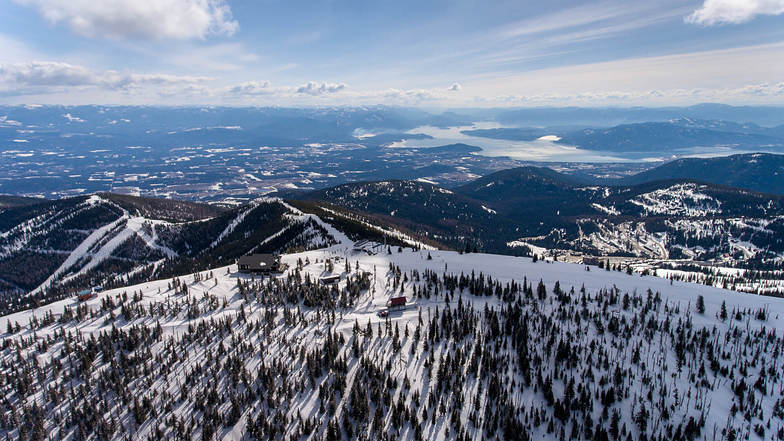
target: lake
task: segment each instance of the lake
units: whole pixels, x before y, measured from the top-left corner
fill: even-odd
[[[429,126],[421,126],[405,132],[412,134],[424,134],[434,137],[430,139],[408,139],[394,143],[390,147],[434,147],[458,143],[462,143],[482,148],[481,156],[503,156],[526,161],[557,162],[626,162],[632,160],[616,156],[609,152],[583,150],[573,146],[558,144],[556,136],[545,136],[533,141],[516,141],[495,139],[473,136],[460,133],[464,130],[503,128],[498,123],[477,123],[473,125],[444,128]]]
[[[391,147],[436,147],[450,144],[461,143],[479,147],[482,149],[481,155],[495,157],[508,157],[525,161],[550,162],[589,162],[593,163],[654,162],[666,161],[686,157],[713,157],[762,151],[778,152],[778,149],[759,148],[753,151],[735,146],[698,146],[671,150],[668,154],[657,156],[642,152],[634,152],[627,155],[617,152],[581,149],[577,147],[557,143],[559,138],[553,134],[531,141],[518,141],[495,139],[467,135],[460,132],[465,130],[503,128],[507,127],[494,122],[483,122],[471,125],[442,128],[431,126],[421,126],[405,132],[412,134],[424,134],[434,137],[430,139],[407,139],[391,144]]]

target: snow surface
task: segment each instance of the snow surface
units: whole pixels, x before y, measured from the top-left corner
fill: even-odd
[[[639,195],[628,201],[643,208],[646,214],[663,215],[698,216],[721,213],[721,202],[699,191],[705,187],[694,183],[684,183],[673,185],[667,188],[657,190]]]
[[[530,258],[483,254],[463,254],[449,251],[405,249],[400,253],[370,255],[352,252],[352,242],[342,233],[316,216],[302,213],[290,206],[295,215],[312,219],[328,230],[339,243],[328,248],[281,256],[290,269],[275,278],[282,280],[295,276],[299,262],[311,262],[302,266],[299,278],[339,274],[342,278],[337,288],[345,288],[347,283],[343,264],[372,275],[370,288],[362,293],[355,305],[340,312],[332,324],[326,325],[315,319],[317,311],[299,306],[315,325],[283,325],[281,310],[247,305],[238,291],[238,280],[251,283],[252,277],[237,274],[235,265],[213,269],[214,279],[199,279],[189,276],[180,277],[188,286],[188,295],[171,290],[172,278],[102,292],[83,304],[70,299],[0,318],[0,330],[5,330],[9,322],[26,326],[34,316],[40,318],[50,310],[57,319],[66,307],[75,308],[80,305],[99,312],[101,303],[125,293],[141,293],[140,307],[161,307],[177,300],[195,301],[207,295],[227,303],[192,320],[180,314],[159,321],[166,336],[180,341],[199,320],[233,319],[240,310],[253,318],[277,317],[274,338],[251,340],[253,348],[263,343],[267,349],[247,368],[249,372],[257,371],[261,363],[271,363],[290,351],[293,345],[303,344],[313,348],[324,344],[324,332],[335,331],[350,338],[354,324],[391,325],[414,328],[422,315],[428,319],[438,308],[455,307],[455,299],[450,306],[441,298],[413,300],[405,310],[390,313],[389,322],[377,315],[389,299],[402,293],[412,298],[413,280],[404,285],[402,291],[392,286],[388,273],[390,264],[397,266],[405,273],[432,271],[437,274],[486,274],[503,284],[526,279],[531,283],[541,280],[548,288],[558,282],[566,292],[572,287],[595,294],[609,290],[642,294],[649,290],[660,293],[664,304],[677,313],[666,320],[683,320],[688,313],[690,326],[726,331],[734,326],[747,331],[772,330],[779,336],[784,334],[784,299],[745,294],[707,286],[670,281],[650,276],[629,275],[560,262],[533,262]],[[45,339],[63,331],[79,331],[80,340],[110,332],[118,324],[103,314],[78,321],[21,331],[24,338]],[[404,361],[413,348],[409,338],[389,374],[398,379],[411,378],[412,388],[429,388],[421,358],[418,363]],[[711,398],[705,431],[726,425],[731,399],[727,379],[713,392],[703,389]],[[190,370],[206,356],[202,354],[189,354],[179,370],[149,386],[157,394],[163,391],[175,395]],[[296,392],[292,398],[296,405],[286,411],[293,421],[300,412],[303,416],[318,415],[319,400],[316,388],[313,392]],[[746,320],[741,323],[716,319],[723,302],[731,310],[754,310],[765,307],[769,313],[768,321]],[[435,424],[426,426],[425,439],[447,440],[448,419],[440,415]],[[486,306],[503,307],[504,303],[495,297],[476,297],[463,293],[461,299],[481,311]],[[380,361],[392,355],[389,346],[375,340],[367,349]],[[236,439],[244,434],[246,421],[244,415],[233,428],[220,434],[220,439]],[[648,354],[652,372],[662,374],[667,356]],[[668,372],[666,381],[674,388],[688,387],[690,379]],[[142,324],[152,326],[156,323],[142,317],[119,325],[126,329]],[[153,424],[144,423],[135,434],[142,440],[153,433]],[[512,397],[515,402],[541,401],[541,396],[529,393]],[[352,362],[346,381],[351,384],[359,373],[360,365]],[[704,314],[693,313],[698,296],[704,296],[706,310]],[[540,431],[534,439],[556,440],[557,436]],[[192,409],[175,409],[176,414],[187,416]],[[760,402],[767,408],[773,405],[770,396]],[[326,259],[334,262],[335,272],[329,273]],[[474,379],[464,385],[467,391],[477,386]],[[618,306],[611,306],[612,314],[625,314]],[[471,440],[482,439],[481,432],[474,432]],[[301,359],[291,369],[304,369]],[[340,401],[337,412],[338,416],[346,403]],[[694,413],[687,404],[687,412],[677,418]],[[624,416],[623,423],[633,426],[631,420]],[[574,338],[584,342],[587,335],[579,335]],[[642,392],[642,375],[636,380]],[[407,431],[402,438],[411,439],[412,433]],[[461,420],[466,421],[469,413],[462,413]],[[556,394],[560,396],[563,388],[556,387]],[[658,348],[666,352],[672,348]],[[44,362],[49,355],[41,355]]]

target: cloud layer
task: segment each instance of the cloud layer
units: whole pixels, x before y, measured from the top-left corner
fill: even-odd
[[[274,84],[260,76],[244,81],[241,75],[237,78],[179,75],[169,73],[108,70],[55,61],[36,61],[0,64],[0,101],[17,104],[36,103],[59,104],[166,104],[271,105],[356,105],[381,104],[448,107],[483,106],[580,105],[659,105],[719,102],[742,104],[784,104],[784,83],[780,80],[784,67],[784,43],[629,59],[537,70],[494,77],[462,78],[460,83],[439,83],[436,79],[419,88],[391,87],[380,81],[349,87],[343,82],[310,81],[305,83]],[[672,81],[673,72],[679,72],[677,81]]]
[[[319,84],[313,81],[309,81],[308,83],[297,88],[296,92],[302,94],[306,94],[310,95],[315,96],[334,93],[342,91],[346,88],[346,84],[324,83]]]
[[[35,61],[31,62],[0,65],[0,91],[7,93],[12,92],[17,94],[48,93],[60,90],[74,88],[97,88],[127,92],[150,87],[167,88],[170,94],[179,88],[191,89],[196,85],[210,81],[209,77],[199,77],[162,74],[125,73],[114,71],[101,71],[89,69],[85,67],[66,63],[49,61]]]
[[[182,39],[205,38],[209,35],[233,35],[238,28],[238,24],[232,17],[231,9],[224,0],[17,0],[18,3],[35,7],[43,17],[55,24],[64,23],[75,33],[90,37],[125,37],[147,39]]]
[[[720,24],[735,24],[747,22],[759,15],[779,15],[784,13],[784,0],[706,0],[701,8],[695,11],[686,18],[686,22],[709,26]]]
[[[231,87],[227,90],[230,94],[239,96],[246,95],[268,95],[274,93],[274,91],[269,81],[248,81]]]

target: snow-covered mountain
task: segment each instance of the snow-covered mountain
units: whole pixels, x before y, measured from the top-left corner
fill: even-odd
[[[606,271],[593,267],[519,257],[391,247],[376,254],[355,250],[346,234],[319,217],[299,213],[322,227],[335,244],[330,247],[284,255],[285,273],[264,279],[238,273],[235,265],[105,291],[83,303],[71,298],[1,318],[0,433],[14,439],[240,439],[339,440],[367,439],[544,440],[581,439],[619,440],[772,439],[784,437],[784,300],[657,278]],[[388,310],[388,301],[405,295],[405,308]],[[339,275],[337,285],[322,284],[321,276]]]
[[[295,214],[292,208],[275,199],[259,199],[239,207],[223,208],[205,204],[107,194],[48,201],[0,210],[0,286],[4,294],[0,300],[0,311],[14,310],[72,295],[76,291],[98,285],[111,287],[162,276],[180,274],[213,265],[226,264],[248,252],[275,252],[294,249],[304,249],[329,243],[321,227],[305,216]]]
[[[640,271],[663,269],[662,275],[691,278],[696,281],[758,292],[784,294],[784,197],[689,180],[667,180],[629,186],[586,186],[549,169],[522,167],[494,173],[457,188],[447,189],[421,181],[389,181],[347,184],[311,193],[305,197],[373,215],[405,227],[418,235],[436,240],[453,248],[521,255],[542,254],[574,261],[610,258],[613,266]],[[694,274],[686,275],[669,271],[687,267]],[[742,269],[728,272],[721,268]]]

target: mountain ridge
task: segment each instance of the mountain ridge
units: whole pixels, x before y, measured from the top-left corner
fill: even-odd
[[[613,184],[629,185],[664,179],[685,179],[689,178],[709,182],[714,184],[723,185],[778,195],[784,194],[784,155],[769,153],[749,153],[713,158],[687,158],[677,159],[632,176],[613,182]]]

